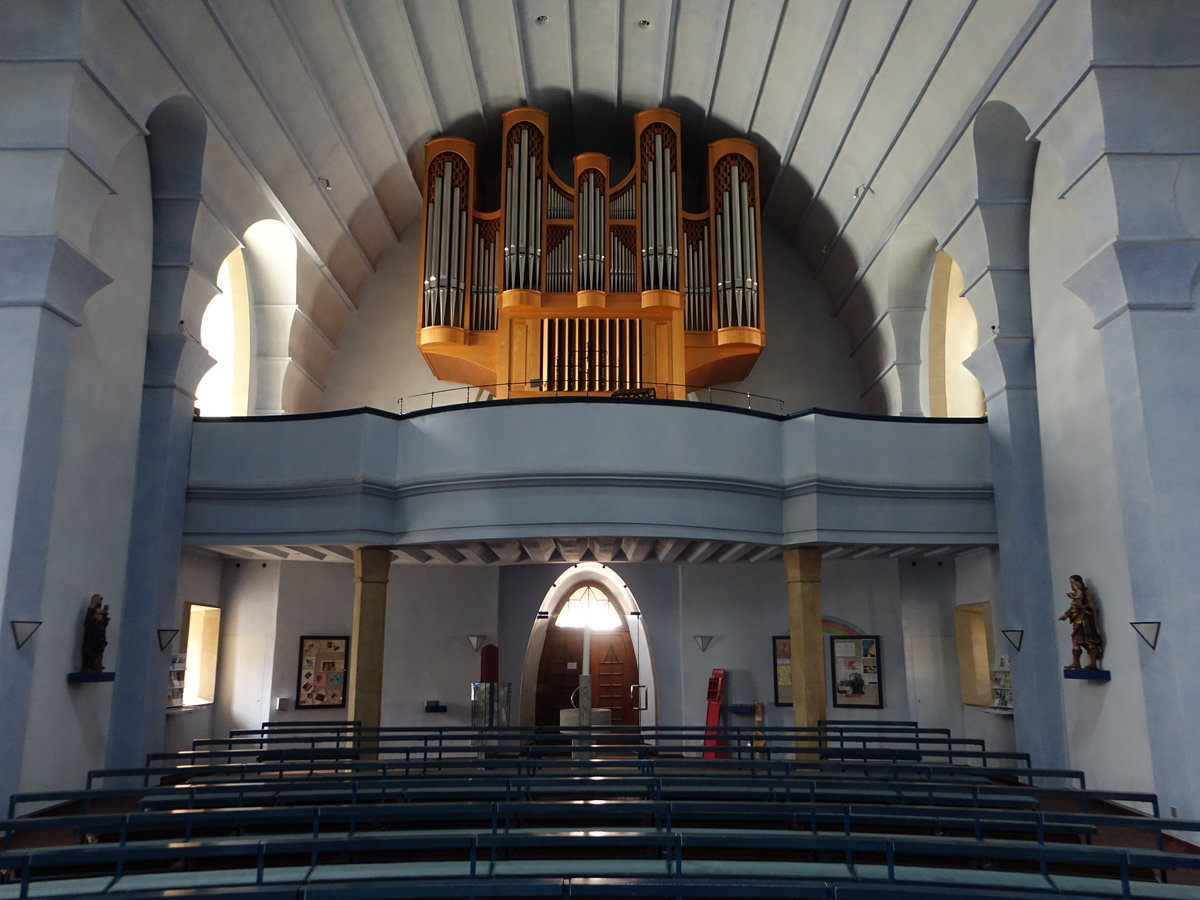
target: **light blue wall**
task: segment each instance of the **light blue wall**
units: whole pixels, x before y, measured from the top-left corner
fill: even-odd
[[[185,542],[207,546],[347,542],[394,544],[518,537],[573,537],[580,534],[682,537],[784,545],[821,542],[986,544],[995,540],[986,424],[972,421],[886,421],[813,414],[783,419],[694,404],[555,399],[477,404],[396,418],[369,412],[302,418],[198,422],[193,432]]]
[[[1024,623],[1026,629],[1053,629],[1061,665],[1070,663],[1070,627],[1056,618],[1068,607],[1069,575],[1081,573],[1099,603],[1106,642],[1104,666],[1113,672],[1109,684],[1062,680],[1052,688],[1063,692],[1071,765],[1088,770],[1090,785],[1135,790],[1154,791],[1147,718],[1148,712],[1143,702],[1140,640],[1127,623],[1135,618],[1116,475],[1116,461],[1101,343],[1092,311],[1062,284],[1086,259],[1085,221],[1097,212],[1083,207],[1075,195],[1062,198],[1051,151],[1043,151],[1043,165],[1038,166],[1031,215],[1030,267],[1048,532],[1054,594],[1044,599],[1041,620]]]

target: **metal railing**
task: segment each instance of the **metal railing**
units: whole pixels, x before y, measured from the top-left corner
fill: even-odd
[[[613,390],[542,390],[537,382],[512,382],[477,386],[462,386],[402,397],[397,400],[400,414],[457,405],[490,402],[497,399],[512,400],[538,400],[548,398],[605,398],[624,399],[628,402],[640,402],[641,398],[614,398]],[[704,403],[782,415],[786,412],[783,399],[730,389],[661,382],[645,382],[638,386],[655,390],[655,399],[686,403]],[[675,401],[669,396],[673,393],[687,394],[687,400]],[[512,396],[513,388],[521,391],[520,396]],[[532,396],[528,391],[537,391]]]

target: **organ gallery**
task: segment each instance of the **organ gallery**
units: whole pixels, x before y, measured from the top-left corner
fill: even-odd
[[[549,116],[539,109],[517,108],[503,115],[499,210],[477,209],[478,160],[473,142],[450,136],[429,141],[425,149],[423,270],[417,343],[431,370],[439,379],[478,386],[500,397],[532,397],[553,394],[608,394],[619,390],[652,389],[657,397],[682,399],[695,388],[743,380],[765,346],[757,147],[747,139],[729,138],[709,143],[704,172],[706,211],[684,211],[680,115],[664,108],[636,113],[631,169],[614,182],[611,158],[596,152],[574,156],[572,182],[561,181],[551,166]]]

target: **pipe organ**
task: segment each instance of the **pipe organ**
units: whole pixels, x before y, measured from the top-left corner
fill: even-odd
[[[440,138],[425,144],[423,278],[417,343],[433,372],[441,379],[482,387],[503,398],[653,388],[658,397],[682,399],[694,388],[741,380],[748,374],[764,345],[757,148],[749,140],[730,138],[709,144],[706,168],[707,212],[683,211],[679,114],[663,109],[643,111],[634,117],[634,158],[630,171],[614,183],[610,158],[597,152],[575,156],[572,183],[563,182],[550,166],[548,114],[521,107],[503,115],[501,208],[490,213],[476,210],[475,146],[462,138]]]

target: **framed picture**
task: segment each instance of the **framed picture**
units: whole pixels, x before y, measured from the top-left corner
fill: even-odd
[[[300,639],[297,691],[295,705],[296,709],[312,709],[345,708],[348,685],[349,636],[334,636],[304,635]]]
[[[882,680],[880,656],[880,638],[876,635],[858,635],[854,636],[830,636],[830,657],[832,670],[833,702],[834,707],[853,707],[882,708]]]
[[[782,636],[773,636],[774,683],[775,699],[775,706],[793,706],[791,667],[790,635]]]

